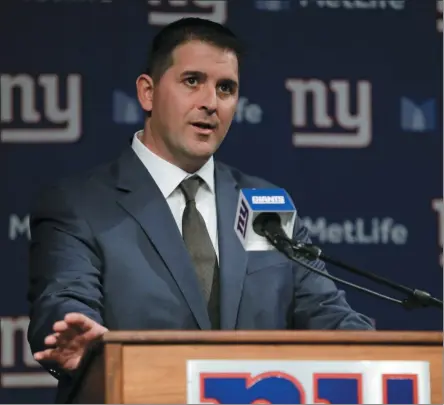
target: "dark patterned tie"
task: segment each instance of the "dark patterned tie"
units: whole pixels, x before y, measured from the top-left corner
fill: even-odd
[[[213,329],[220,329],[220,299],[219,268],[216,254],[212,243],[204,220],[197,208],[195,198],[198,190],[201,184],[201,178],[197,176],[192,176],[182,182],[179,186],[185,196],[186,204],[182,219],[182,230],[183,238],[194,264],[203,294],[208,306],[208,311]]]

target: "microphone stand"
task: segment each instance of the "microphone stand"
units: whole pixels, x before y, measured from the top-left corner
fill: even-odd
[[[369,279],[379,284],[384,285],[407,295],[407,297],[403,301],[403,305],[408,309],[424,307],[434,307],[443,309],[443,302],[436,298],[426,291],[410,288],[398,283],[396,283],[384,277],[382,277],[368,271],[362,270],[344,263],[338,260],[323,254],[321,249],[311,243],[306,243],[298,241],[291,241],[292,247],[296,252],[309,259],[313,260],[318,258],[325,262],[344,269]]]
[[[344,269],[369,279],[379,284],[387,286],[395,290],[406,294],[408,296],[401,302],[407,309],[411,309],[423,307],[434,307],[443,309],[443,301],[440,300],[434,297],[428,292],[417,289],[413,289],[370,272],[351,266],[331,257],[326,256],[319,247],[312,244],[308,244],[298,241],[291,241],[292,247],[296,252],[307,258],[312,260],[317,259]]]
[[[313,244],[309,244],[299,241],[294,241],[288,238],[278,234],[272,233],[264,229],[263,231],[264,235],[275,248],[283,253],[293,261],[310,270],[336,282],[350,286],[368,294],[400,304],[406,309],[412,309],[426,307],[435,307],[443,310],[443,302],[433,296],[429,293],[418,289],[412,289],[403,285],[394,282],[370,272],[364,271],[343,263],[338,260],[329,257],[323,254],[321,249]],[[306,259],[313,260],[319,259],[325,262],[342,268],[349,271],[367,278],[382,285],[388,286],[395,290],[407,294],[407,298],[400,300],[387,296],[365,288],[331,275],[297,258],[297,256],[301,256]]]

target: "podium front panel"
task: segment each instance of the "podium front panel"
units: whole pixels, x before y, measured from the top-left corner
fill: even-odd
[[[387,346],[349,344],[338,345],[270,344],[263,345],[207,344],[182,344],[148,345],[122,345],[122,378],[121,397],[122,403],[156,403],[160,404],[187,403],[189,398],[187,374],[187,367],[192,360],[232,360],[232,371],[236,374],[236,361],[246,360],[303,361],[349,361],[360,362],[364,360],[373,361],[402,361],[419,362],[420,365],[427,364],[430,375],[431,403],[442,403],[442,347],[436,346],[399,345]],[[387,397],[391,394],[386,392],[380,399],[380,403],[387,403]],[[360,386],[361,394],[372,388],[367,385]],[[313,387],[301,387],[305,391],[313,391]],[[421,380],[415,382],[420,384],[429,383]],[[414,378],[411,383],[415,384]]]

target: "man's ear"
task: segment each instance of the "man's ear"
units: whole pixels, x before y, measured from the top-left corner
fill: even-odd
[[[137,94],[139,102],[143,110],[147,112],[151,112],[152,108],[153,100],[153,93],[154,87],[152,78],[146,74],[141,74],[136,81]]]

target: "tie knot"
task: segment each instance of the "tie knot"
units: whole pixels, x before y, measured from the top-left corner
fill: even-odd
[[[199,176],[195,175],[191,177],[182,181],[179,187],[180,187],[185,197],[187,203],[191,201],[194,201],[199,187],[201,182],[201,178]]]

